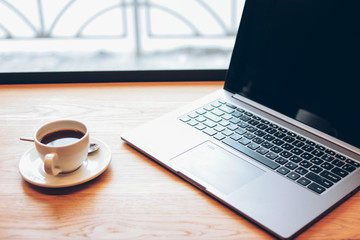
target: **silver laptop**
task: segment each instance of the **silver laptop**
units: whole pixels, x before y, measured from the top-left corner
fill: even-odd
[[[224,88],[123,135],[122,139],[163,166],[253,222],[278,238],[293,238],[332,209],[359,190],[360,178],[359,94],[357,86],[360,79],[359,62],[359,1],[328,0],[246,0],[230,65],[225,82]]]

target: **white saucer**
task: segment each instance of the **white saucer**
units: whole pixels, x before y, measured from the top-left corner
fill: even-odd
[[[100,147],[98,151],[88,156],[80,168],[73,172],[65,174],[59,174],[58,176],[54,176],[46,174],[43,167],[43,162],[36,151],[35,147],[33,147],[24,153],[19,163],[19,170],[22,177],[27,181],[32,184],[43,187],[52,188],[57,188],[68,187],[84,183],[91,180],[95,178],[101,174],[106,170],[109,165],[111,161],[111,151],[109,147],[103,142],[95,138],[90,138],[90,143],[96,143],[100,145]]]

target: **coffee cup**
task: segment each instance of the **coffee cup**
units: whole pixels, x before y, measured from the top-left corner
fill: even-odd
[[[46,124],[40,127],[35,133],[34,139],[35,147],[40,157],[44,163],[44,169],[47,174],[55,176],[61,173],[68,173],[77,170],[87,158],[90,139],[88,130],[85,124],[74,120],[58,120]]]

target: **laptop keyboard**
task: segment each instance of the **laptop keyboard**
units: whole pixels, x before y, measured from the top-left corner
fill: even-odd
[[[240,108],[221,100],[217,100],[201,108],[180,117],[181,121],[225,144],[245,154],[268,167],[276,172],[316,193],[320,194],[329,189],[348,175],[360,167],[360,163],[355,161],[304,137],[277,125],[250,112]]]

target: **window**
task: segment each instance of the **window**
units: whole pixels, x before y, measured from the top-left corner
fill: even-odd
[[[51,72],[104,71],[135,70],[227,69],[229,62],[243,6],[245,0],[68,0],[1,0],[0,5],[0,73]]]

